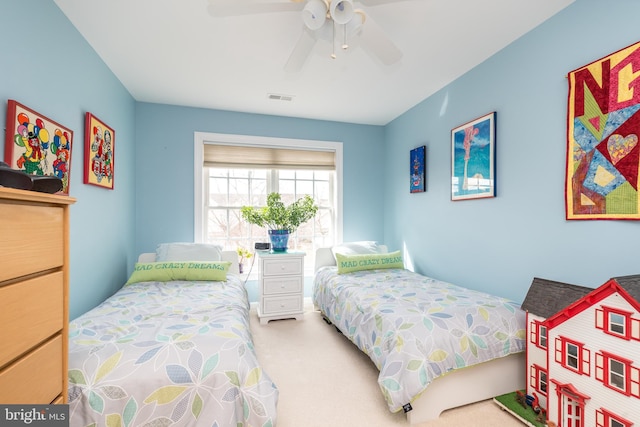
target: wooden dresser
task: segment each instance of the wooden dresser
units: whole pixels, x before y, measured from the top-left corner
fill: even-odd
[[[67,402],[68,323],[69,242],[69,208],[76,200],[70,197],[0,187],[0,404],[43,404]]]

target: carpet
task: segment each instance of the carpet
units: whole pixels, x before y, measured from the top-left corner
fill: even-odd
[[[257,355],[262,366],[277,386],[280,393],[279,398],[277,427],[376,427],[409,426],[404,413],[390,413],[377,383],[378,370],[368,357],[336,330],[335,326],[326,324],[319,312],[315,311],[310,300],[306,298],[304,320],[276,320],[264,325],[260,325],[254,303],[251,310],[251,328]],[[438,420],[414,425],[414,427],[519,427],[523,425],[512,416],[503,411],[493,401],[489,400],[443,412]]]

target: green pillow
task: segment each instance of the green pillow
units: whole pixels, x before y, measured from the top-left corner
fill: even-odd
[[[198,261],[186,261],[184,262],[164,262],[136,263],[132,274],[126,284],[150,281],[156,281],[163,282],[179,280],[194,281],[222,281],[226,280],[228,271],[231,264],[229,261],[204,262]]]
[[[364,270],[398,268],[404,268],[402,256],[400,251],[396,251],[389,253],[365,254],[346,255],[338,253],[335,254],[338,268],[338,273],[341,274]]]

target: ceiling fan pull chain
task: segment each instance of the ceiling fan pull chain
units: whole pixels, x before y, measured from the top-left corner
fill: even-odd
[[[336,24],[334,20],[332,20],[333,35],[332,36],[332,52],[331,57],[332,59],[336,59],[335,46],[336,42],[335,38],[336,32]]]
[[[349,46],[347,42],[347,24],[346,22],[343,26],[344,35],[343,40],[342,49],[345,50],[349,48]]]

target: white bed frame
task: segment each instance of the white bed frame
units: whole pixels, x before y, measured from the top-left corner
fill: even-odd
[[[239,274],[239,263],[238,256],[236,251],[221,251],[221,261],[230,261],[231,265],[228,271],[235,274]],[[156,260],[156,253],[155,252],[151,253],[141,253],[138,258],[138,262],[142,263],[155,262]]]
[[[522,389],[526,387],[526,366],[525,353],[524,352],[485,362],[474,366],[456,370],[435,379],[420,396],[411,403],[412,410],[406,413],[408,422],[413,425],[436,419],[441,415],[441,411],[492,398],[496,396]],[[321,248],[316,251],[315,271],[324,266],[336,266],[336,261],[330,248]],[[381,246],[383,252],[387,251],[386,246]]]

